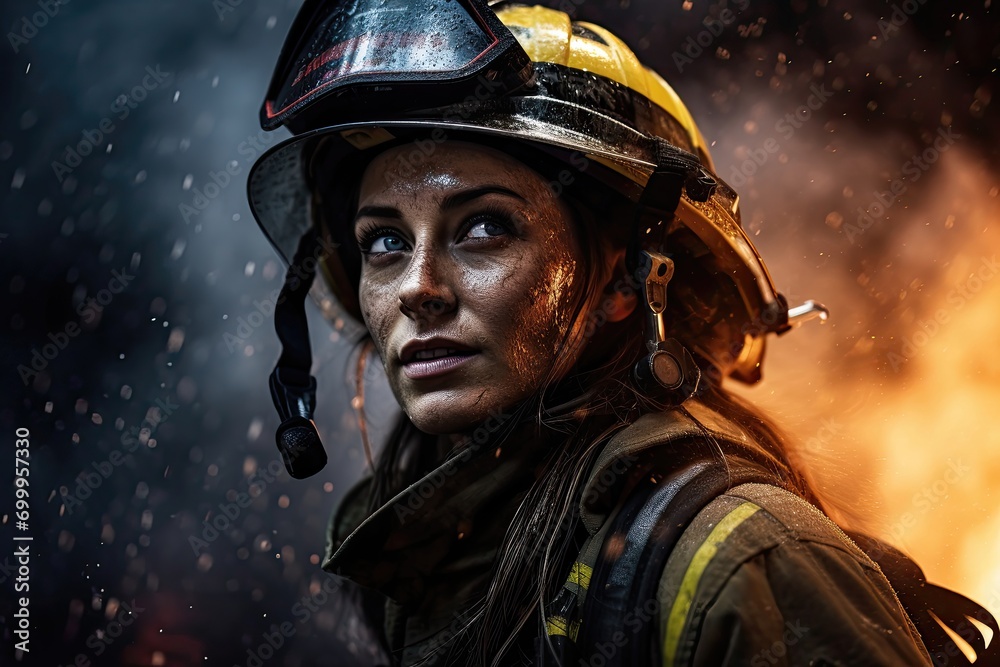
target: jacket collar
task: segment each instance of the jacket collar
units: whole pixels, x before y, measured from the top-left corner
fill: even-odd
[[[643,414],[631,424],[615,434],[603,448],[588,475],[582,493],[579,508],[582,522],[592,536],[596,534],[616,505],[627,481],[677,466],[688,453],[694,454],[707,441],[714,448],[713,439],[725,449],[746,448],[753,440],[739,425],[692,397],[679,408]]]
[[[487,438],[474,442],[395,496],[366,519],[368,478],[351,490],[332,519],[323,569],[377,590],[400,603],[419,600],[436,573],[444,566],[453,579],[465,568],[467,577],[483,578],[521,500],[533,482],[543,450],[561,434],[549,432],[543,437],[508,437],[501,448]],[[582,523],[591,534],[596,533],[614,507],[627,476],[646,472],[665,456],[677,456],[681,448],[665,448],[661,445],[705,438],[698,420],[716,441],[739,445],[751,441],[743,429],[694,398],[684,403],[684,408],[646,414],[617,432],[602,449],[586,480],[579,507]]]
[[[350,492],[333,519],[323,569],[379,591],[401,604],[420,599],[435,574],[445,567],[456,584],[463,569],[468,577],[485,575],[519,503],[535,479],[536,466],[545,447],[544,438],[508,437],[501,447],[487,439],[472,442],[365,518],[352,531],[351,520],[364,516],[367,503],[367,480]]]

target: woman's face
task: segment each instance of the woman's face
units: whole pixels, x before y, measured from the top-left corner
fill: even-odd
[[[473,143],[448,141],[435,145],[434,151],[416,166],[405,162],[413,149],[410,144],[386,150],[371,162],[362,176],[354,232],[363,256],[359,295],[363,317],[388,374],[390,385],[400,405],[419,429],[436,435],[470,430],[527,397],[538,386],[552,363],[560,377],[580,356],[570,349],[556,357],[556,350],[570,326],[573,307],[582,287],[583,255],[570,215],[544,178],[524,164],[502,152]]]

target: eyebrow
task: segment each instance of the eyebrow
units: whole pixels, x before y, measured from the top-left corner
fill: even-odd
[[[515,198],[527,204],[527,199],[510,189],[497,185],[486,185],[450,194],[442,199],[441,210],[449,210],[455,208],[475,199],[490,194],[498,194]],[[358,210],[355,220],[364,216],[399,219],[403,216],[397,208],[382,206],[365,206]]]

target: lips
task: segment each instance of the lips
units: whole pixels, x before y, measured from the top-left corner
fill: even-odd
[[[400,353],[400,359],[405,375],[411,379],[421,379],[440,376],[464,364],[471,358],[477,355],[479,351],[457,341],[436,337],[422,340],[416,339],[411,341],[404,345]]]
[[[405,365],[415,362],[424,362],[454,356],[464,357],[475,353],[479,351],[458,341],[441,337],[435,337],[426,339],[414,339],[405,344],[400,351],[400,362]]]
[[[427,360],[449,356],[456,355],[464,356],[465,353],[460,354],[459,350],[452,348],[435,348],[430,350],[421,350],[417,351],[411,361],[420,361]]]

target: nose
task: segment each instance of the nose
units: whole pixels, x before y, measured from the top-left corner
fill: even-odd
[[[438,252],[424,246],[415,250],[399,284],[400,311],[409,318],[415,320],[439,317],[453,311],[456,304],[455,295],[449,284],[449,277],[445,259],[440,257]]]

